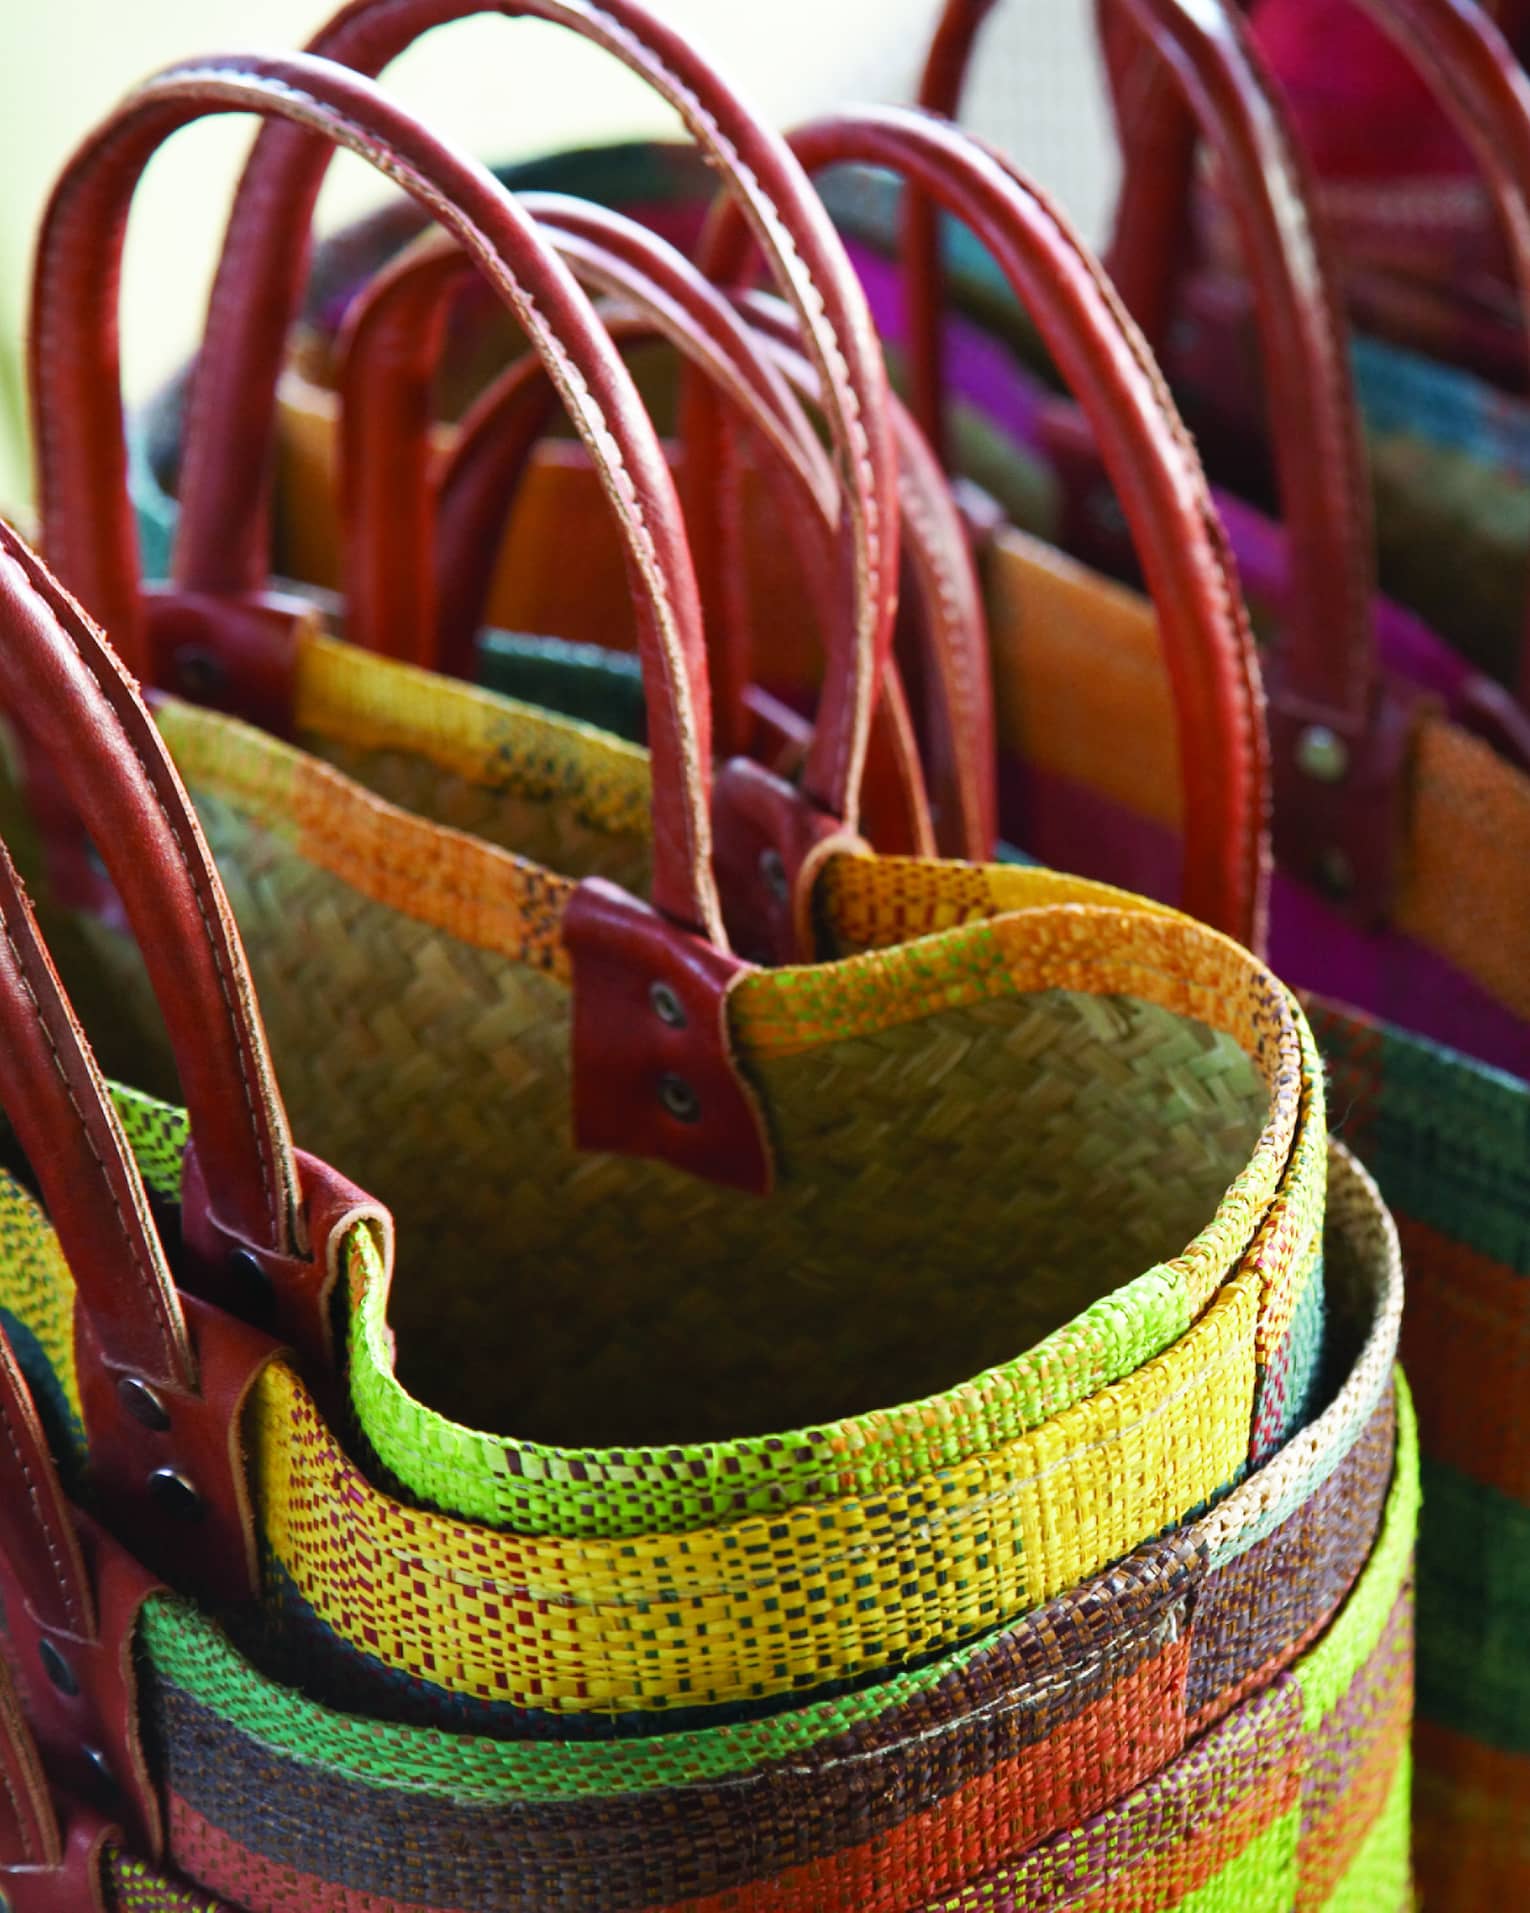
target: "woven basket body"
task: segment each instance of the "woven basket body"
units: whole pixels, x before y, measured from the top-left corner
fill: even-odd
[[[866,1688],[745,1723],[588,1745],[493,1741],[345,1716],[260,1673],[210,1620],[173,1596],[151,1598],[139,1627],[140,1690],[174,1868],[231,1907],[500,1912],[510,1908],[853,1908],[892,1913],[930,1904],[1176,1906],[1212,1881],[1235,1909],[1403,1905],[1407,1879],[1408,1565],[1416,1494],[1412,1410],[1393,1369],[1402,1289],[1395,1238],[1369,1182],[1338,1152],[1327,1237],[1335,1337],[1316,1418],[1209,1514],[975,1646]],[[120,1859],[111,1874],[126,1913],[205,1906]],[[7,1231],[8,1254],[47,1256],[46,1230]]]
[[[843,957],[808,970],[754,973],[733,995],[733,1035],[778,1136],[781,1188],[763,1205],[628,1159],[582,1159],[566,1145],[567,992],[556,920],[567,882],[383,805],[314,759],[225,720],[167,706],[163,721],[229,881],[297,1131],[395,1205],[404,1242],[430,1246],[388,1288],[369,1235],[352,1239],[348,1340],[352,1403],[375,1464],[441,1513],[395,1501],[346,1456],[291,1370],[274,1367],[256,1392],[249,1435],[274,1634],[310,1681],[350,1705],[525,1733],[572,1716],[603,1732],[619,1717],[753,1702],[945,1649],[1053,1596],[1225,1490],[1304,1414],[1321,1344],[1322,1105],[1309,1039],[1288,998],[1244,952],[1172,915],[1042,873],[840,858],[819,884],[826,932]],[[529,812],[608,812],[641,783],[642,758],[601,741],[543,720],[331,647],[345,680],[400,688],[359,751],[375,781],[420,774],[419,737],[479,770],[446,786]],[[614,1406],[743,1419],[750,1401],[853,1406],[858,1375],[868,1411],[784,1436],[578,1449],[474,1434],[425,1405],[394,1378],[385,1309],[401,1340],[457,1371],[479,1350],[493,1402],[561,1409],[576,1424]],[[67,1370],[68,1291],[44,1299],[55,1375]],[[348,689],[343,722],[361,730],[365,701]],[[874,1409],[896,1384],[909,1405]]]

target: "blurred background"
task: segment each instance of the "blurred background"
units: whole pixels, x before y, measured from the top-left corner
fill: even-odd
[[[172,61],[221,49],[299,47],[337,7],[338,0],[58,0],[44,8],[0,0],[0,442],[0,506],[15,511],[29,500],[23,361],[32,240],[53,180],[77,142],[138,78]],[[510,159],[596,141],[679,132],[659,101],[615,62],[560,28],[482,16],[435,32],[387,72],[386,87],[445,133],[486,160]],[[664,17],[696,41],[768,118],[784,127],[848,100],[907,100],[912,92],[940,0],[652,0]],[[1092,8],[1083,0],[1011,0],[987,28],[965,124],[998,142],[1060,196],[1095,241],[1113,191],[1115,156],[1092,44]],[[157,156],[134,205],[123,288],[123,346],[128,400],[137,403],[193,349],[234,180],[253,133],[248,119],[230,117],[188,127]],[[378,176],[344,154],[331,169],[319,223],[325,229],[377,201]]]

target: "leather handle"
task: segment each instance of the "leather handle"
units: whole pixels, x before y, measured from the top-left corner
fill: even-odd
[[[899,458],[900,542],[906,582],[900,600],[900,632],[906,617],[914,626],[910,643],[900,646],[900,662],[917,668],[927,723],[926,757],[938,846],[943,856],[979,861],[991,858],[997,837],[997,749],[986,619],[965,524],[941,465],[907,409],[894,395],[889,402]],[[756,331],[774,341],[794,388],[815,403],[819,387],[799,349],[797,328],[782,301],[752,290],[738,301]]]
[[[721,175],[803,323],[805,345],[825,383],[826,414],[848,501],[850,590],[856,607],[830,674],[821,715],[819,757],[832,764],[831,795],[858,790],[875,691],[890,648],[897,579],[896,464],[886,412],[886,373],[866,300],[831,223],[780,137],[765,127],[682,36],[632,0],[354,0],[311,41],[309,49],[374,75],[422,34],[439,25],[485,11],[563,24],[612,53],[672,105]],[[293,130],[273,127],[261,134],[241,182],[214,291],[186,421],[175,576],[189,591],[238,592],[263,586],[266,568],[261,506],[273,432],[274,399],[286,332],[300,301],[312,209],[328,158]]]
[[[149,156],[177,128],[210,113],[247,112],[287,121],[307,164],[313,132],[370,160],[404,187],[468,248],[555,368],[566,405],[579,420],[620,515],[633,579],[653,757],[653,902],[668,919],[726,948],[711,865],[709,710],[699,612],[678,501],[667,465],[625,368],[582,292],[511,199],[482,167],[441,143],[361,76],[309,55],[284,57],[222,56],[170,68],[142,84],[82,146],[53,192],[39,243],[32,344],[33,390],[42,521],[49,548],[92,606],[119,620],[126,634],[140,629],[139,575],[126,482],[116,312],[119,265],[128,205]],[[237,437],[219,448],[225,468],[241,464]],[[248,285],[239,296],[247,311],[263,304]]]
[[[473,275],[473,260],[448,241],[413,246],[373,278],[348,309],[337,350],[346,535],[347,633],[367,647],[466,675],[498,539],[448,549],[437,571],[453,588],[437,600],[430,582],[434,503],[431,479],[434,382],[452,302]],[[833,517],[832,478],[783,380],[757,351],[731,306],[676,252],[637,227],[621,238],[626,258],[606,246],[601,226],[626,227],[618,214],[585,217],[577,202],[526,194],[520,203],[586,287],[643,305],[643,333],[660,332],[726,390],[731,408],[768,453],[770,475],[785,484],[784,522],[809,534]],[[536,365],[519,365],[490,409],[522,452],[539,436],[558,395]]]
[[[57,773],[117,887],[165,1017],[190,1118],[192,1141],[231,1243],[285,1257],[305,1248],[299,1177],[245,958],[208,847],[165,747],[110,646],[14,534],[0,527],[8,636],[0,651],[0,703],[19,723],[31,754]]]
[[[1411,60],[1472,154],[1493,201],[1513,268],[1523,322],[1530,326],[1530,81],[1504,32],[1483,6],[1448,0],[1356,0],[1359,5]],[[1530,610],[1528,606],[1517,690],[1521,704],[1530,709]]]
[[[1128,165],[1106,263],[1117,288],[1153,346],[1162,348],[1173,309],[1172,283],[1188,213],[1194,129],[1213,148],[1226,177],[1253,286],[1280,495],[1291,540],[1291,612],[1282,629],[1278,674],[1282,702],[1353,742],[1367,734],[1375,710],[1378,658],[1372,622],[1374,580],[1369,488],[1335,279],[1308,213],[1317,188],[1235,9],[1176,0],[1096,0]],[[906,243],[915,388],[925,425],[941,411],[938,236],[932,209],[913,198],[907,212]],[[955,115],[977,34],[994,0],[952,0],[941,19],[921,89],[921,103]],[[1128,57],[1145,47],[1147,61]]]
[[[881,108],[823,122],[793,135],[793,146],[810,173],[848,162],[890,169],[971,228],[1035,323],[1064,381],[1086,412],[1130,527],[1158,614],[1178,718],[1185,801],[1184,907],[1256,948],[1264,928],[1267,873],[1268,758],[1258,664],[1229,553],[1197,457],[1146,345],[1106,279],[1059,212],[999,155],[929,114]],[[714,231],[713,264],[732,277],[742,264],[739,239]]]

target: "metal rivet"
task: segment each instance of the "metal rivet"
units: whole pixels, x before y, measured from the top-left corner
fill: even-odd
[[[1354,886],[1354,871],[1352,863],[1344,851],[1336,847],[1330,847],[1320,855],[1317,870],[1319,885],[1326,894],[1332,897],[1343,897],[1349,895]]]
[[[102,1751],[85,1743],[80,1749],[81,1755],[91,1768],[103,1791],[113,1795],[118,1791],[117,1780],[110,1763]]]
[[[231,1250],[226,1259],[226,1267],[233,1286],[232,1310],[255,1327],[274,1328],[276,1316],[276,1296],[269,1274],[256,1254],[245,1247]]]
[[[117,1386],[120,1401],[124,1409],[145,1428],[155,1431],[164,1431],[170,1427],[170,1416],[161,1399],[154,1389],[140,1378],[131,1375],[119,1378]]]
[[[211,652],[199,646],[186,645],[177,649],[174,655],[174,665],[179,688],[191,699],[204,699],[214,695],[223,688],[226,681],[226,672],[222,661]]]
[[[789,889],[784,861],[779,851],[768,847],[761,853],[758,866],[760,875],[767,888],[779,903],[787,900]]]
[[[45,1637],[39,1640],[38,1650],[39,1658],[50,1681],[59,1692],[67,1696],[76,1696],[79,1692],[78,1681],[69,1663],[60,1650]]]
[[[660,1080],[660,1097],[667,1111],[679,1121],[690,1123],[698,1120],[700,1115],[700,1102],[692,1086],[680,1076],[668,1072]]]
[[[1344,778],[1349,767],[1348,745],[1331,728],[1319,724],[1307,726],[1297,738],[1295,754],[1298,767],[1308,776],[1325,783],[1336,783]]]
[[[662,981],[656,981],[650,986],[649,999],[654,1012],[666,1026],[676,1029],[685,1028],[688,1019],[683,1005],[673,987]]]
[[[193,1484],[183,1475],[171,1468],[160,1468],[151,1472],[148,1479],[149,1488],[155,1499],[165,1511],[184,1521],[199,1520],[203,1512],[202,1499]]]

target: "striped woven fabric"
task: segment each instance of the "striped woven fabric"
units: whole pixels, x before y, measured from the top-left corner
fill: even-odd
[[[345,1717],[263,1677],[186,1604],[161,1596],[146,1611],[138,1657],[168,1811],[171,1860],[186,1875],[242,1907],[497,1912],[510,1908],[853,1908],[896,1913],[957,1893],[967,1905],[1056,1904],[1070,1865],[1081,1890],[1108,1857],[1112,1909],[1180,1904],[1164,1887],[1242,1877],[1229,1909],[1320,1906],[1345,1878],[1405,1882],[1405,1750],[1409,1676],[1404,1591],[1415,1495],[1411,1406],[1392,1376],[1402,1292],[1396,1238],[1368,1180],[1336,1153],[1327,1261],[1334,1295],[1334,1365],[1347,1371],[1316,1419],[1210,1514],[977,1646],[849,1695],[741,1725],[582,1746],[487,1741]],[[119,1889],[124,1908],[175,1906]],[[1401,1907],[1401,1893],[1350,1904]]]
[[[1524,1411],[1530,1352],[1530,1095],[1525,1083],[1334,1007],[1314,1003],[1313,1016],[1331,1060],[1333,1105],[1347,1139],[1372,1169],[1396,1212],[1410,1274],[1404,1341],[1417,1381],[1425,1500],[1418,1568],[1420,1638],[1416,1863],[1426,1906],[1516,1906],[1530,1896],[1530,1424]]]
[[[935,1473],[687,1531],[607,1538],[492,1533],[388,1498],[348,1458],[292,1370],[273,1366],[255,1390],[248,1429],[252,1479],[264,1534],[277,1634],[300,1637],[304,1679],[350,1705],[413,1717],[468,1719],[493,1731],[534,1731],[540,1716],[585,1715],[592,1731],[610,1731],[611,1717],[755,1700],[869,1672],[891,1660],[944,1650],[1069,1587],[1226,1489],[1306,1403],[1320,1327],[1321,1104],[1302,1027],[1281,993],[1262,983],[1246,1013],[1247,1039],[1276,1052],[1258,1100],[1290,1141],[1258,1145],[1189,1252],[1043,1344],[1046,1364],[1015,1365],[1024,1393],[1001,1370],[923,1410],[943,1417],[952,1459]],[[1104,1054],[1118,1053],[1137,1001],[1158,993],[1190,1013],[1224,1014],[1262,973],[1244,954],[1173,917],[1053,905],[942,932],[917,944],[896,993],[906,1015],[932,987],[952,999],[954,967],[936,960],[943,939],[979,944],[968,969],[975,990],[1083,985],[1103,992]],[[874,1013],[890,972],[882,961],[869,989],[857,978],[864,956],[809,972],[763,974],[740,992],[739,1027],[757,1055],[798,1058],[815,1029]],[[51,1373],[46,1385],[70,1395],[72,1332],[67,1273],[16,1252],[3,1301]],[[912,922],[931,902],[907,871],[871,864],[845,873],[844,936],[870,938],[891,909]],[[151,1175],[165,1188],[164,1112],[124,1103],[132,1129],[148,1128]],[[382,1293],[374,1243],[361,1231],[351,1245],[352,1296]],[[1070,888],[1026,872],[969,873],[966,880],[1055,898]],[[1178,1338],[1133,1369],[1140,1333]],[[380,1318],[357,1306],[352,1319],[380,1339]],[[14,1192],[15,1230],[27,1232],[26,1197]],[[1113,962],[1109,938],[1130,931]],[[1010,1435],[1000,1413],[1026,1417]]]

